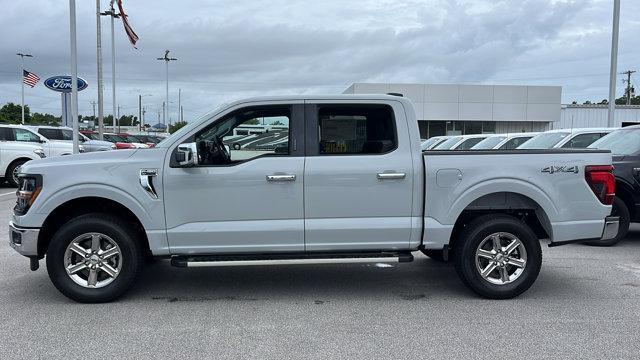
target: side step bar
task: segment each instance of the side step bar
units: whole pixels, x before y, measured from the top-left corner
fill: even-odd
[[[317,264],[363,263],[380,262],[409,262],[413,261],[413,255],[409,252],[368,252],[366,253],[303,253],[281,254],[271,254],[249,255],[242,254],[230,255],[208,255],[186,256],[173,256],[171,259],[171,265],[178,267],[202,267],[225,266],[290,265]]]

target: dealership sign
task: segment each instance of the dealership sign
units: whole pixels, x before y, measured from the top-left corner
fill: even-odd
[[[72,90],[72,84],[70,76],[62,75],[54,76],[49,78],[44,81],[44,85],[48,88],[55,91],[65,93],[70,93]],[[88,85],[84,79],[78,77],[77,80],[78,91],[86,89]]]

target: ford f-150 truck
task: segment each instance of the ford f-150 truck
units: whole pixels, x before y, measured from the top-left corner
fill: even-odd
[[[411,261],[418,250],[437,260],[452,260],[463,283],[480,295],[489,298],[511,298],[527,290],[537,278],[542,262],[540,239],[548,239],[552,245],[614,237],[619,218],[610,216],[615,187],[609,150],[421,151],[418,125],[412,103],[403,97],[384,95],[337,95],[323,96],[255,98],[228,104],[190,123],[151,149],[94,153],[31,161],[21,167],[17,202],[10,225],[10,246],[30,259],[34,271],[45,256],[50,280],[65,295],[79,302],[104,302],[117,298],[133,285],[148,257],[166,257],[177,267],[318,263]],[[268,125],[269,131],[245,130],[256,124]],[[238,149],[224,145],[231,142],[243,143]]]

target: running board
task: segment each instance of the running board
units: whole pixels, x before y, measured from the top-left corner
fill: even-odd
[[[385,262],[409,262],[413,261],[413,255],[409,252],[378,252],[376,253],[317,253],[287,254],[235,255],[208,255],[186,256],[173,256],[171,259],[171,265],[178,267],[202,267],[225,266],[239,266],[292,265],[327,264],[358,263]]]

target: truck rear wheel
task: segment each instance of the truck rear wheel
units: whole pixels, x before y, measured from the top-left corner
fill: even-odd
[[[108,302],[117,298],[123,294],[132,286],[142,269],[144,262],[143,252],[132,230],[118,218],[110,215],[94,213],[80,216],[64,224],[55,234],[50,242],[46,257],[47,268],[49,276],[55,287],[66,296],[75,301],[90,303]]]
[[[499,299],[513,298],[527,290],[535,281],[541,268],[542,256],[540,242],[530,228],[522,222],[515,218],[507,215],[485,215],[475,219],[461,232],[461,236],[455,244],[455,255],[454,259],[456,270],[463,283],[476,293],[486,298]]]

